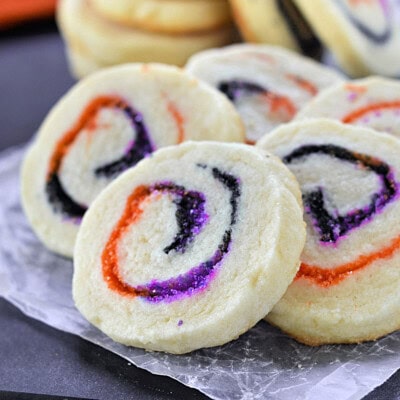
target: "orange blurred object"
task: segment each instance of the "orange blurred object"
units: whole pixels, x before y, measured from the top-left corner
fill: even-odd
[[[6,28],[26,21],[50,17],[54,15],[57,0],[0,0],[0,29]]]

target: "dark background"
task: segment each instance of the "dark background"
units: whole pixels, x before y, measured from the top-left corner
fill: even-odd
[[[72,335],[61,332],[25,316],[13,306],[0,298],[0,400],[13,399],[30,399],[37,398],[30,394],[26,396],[14,392],[36,393],[41,394],[40,399],[48,399],[42,394],[99,399],[156,399],[206,399],[207,397],[194,390],[188,388],[169,378],[156,376],[137,368],[121,358],[99,347]],[[23,143],[30,139],[51,107],[66,91],[74,82],[68,71],[62,43],[54,24],[50,22],[40,22],[0,33],[0,149]],[[389,400],[400,399],[400,371],[386,383],[365,398],[369,400]]]

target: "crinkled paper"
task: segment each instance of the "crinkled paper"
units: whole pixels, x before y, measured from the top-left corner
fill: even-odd
[[[169,376],[188,386],[198,389],[214,399],[272,399],[276,400],[319,399],[359,399],[383,382],[400,367],[400,332],[388,336],[374,343],[355,345],[308,347],[297,343],[263,321],[235,341],[221,347],[202,350],[180,356],[148,352],[115,343],[91,325],[82,317],[74,306],[71,295],[72,262],[52,254],[41,245],[29,227],[21,208],[19,197],[19,167],[25,149],[12,149],[0,155],[0,184],[1,190],[0,213],[0,294],[27,315],[53,327],[79,336],[117,354],[141,368],[156,374]]]

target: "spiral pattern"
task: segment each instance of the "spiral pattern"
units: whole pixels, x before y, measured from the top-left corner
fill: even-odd
[[[311,217],[314,225],[319,233],[320,241],[326,243],[335,243],[350,231],[369,221],[378,213],[397,197],[399,190],[399,183],[395,180],[393,171],[389,165],[382,161],[374,157],[368,155],[350,151],[342,147],[330,144],[323,145],[306,145],[299,147],[283,158],[284,163],[290,164],[296,161],[303,161],[310,156],[317,154],[323,155],[356,165],[357,167],[365,169],[375,174],[379,177],[381,187],[379,191],[371,195],[369,202],[365,207],[359,208],[352,210],[343,216],[337,211],[333,215],[325,208],[324,189],[320,187],[315,190],[309,192],[303,193],[303,198],[305,210]]]
[[[381,11],[385,21],[385,25],[384,29],[380,32],[376,32],[364,23],[357,18],[354,13],[355,8],[359,6],[358,2],[350,7],[351,6],[345,6],[342,1],[337,2],[340,5],[347,17],[355,28],[366,37],[373,42],[377,44],[383,44],[388,41],[389,41],[392,35],[392,23],[388,1],[386,0],[374,0],[371,2],[363,2],[362,5],[371,7],[372,6],[376,6],[376,11]],[[375,19],[371,19],[371,21],[375,21]]]
[[[119,272],[118,245],[130,226],[138,222],[147,203],[159,195],[169,195],[173,197],[173,201],[177,208],[175,214],[178,227],[178,231],[171,243],[162,250],[167,254],[171,252],[184,253],[189,245],[202,230],[208,220],[208,216],[205,211],[206,197],[201,192],[188,190],[184,187],[173,182],[158,182],[150,186],[138,186],[127,199],[125,208],[120,219],[115,226],[102,252],[102,266],[103,278],[110,289],[124,296],[139,297],[151,302],[170,301],[176,300],[185,295],[190,295],[206,288],[215,274],[217,267],[221,264],[228,253],[232,242],[232,229],[236,222],[238,205],[238,201],[241,194],[240,187],[240,182],[238,178],[219,169],[202,164],[197,164],[199,168],[209,170],[214,179],[223,185],[224,189],[230,191],[230,220],[228,226],[225,230],[213,255],[205,261],[192,268],[187,272],[163,281],[156,280],[136,286],[132,286],[124,282]]]
[[[288,122],[294,117],[297,111],[296,107],[290,98],[275,93],[261,86],[261,85],[246,81],[240,80],[233,80],[229,81],[223,81],[218,84],[218,89],[228,97],[233,103],[237,102],[240,97],[257,95],[268,104],[272,113],[279,113],[280,117],[279,119],[283,122]]]
[[[121,173],[121,172],[134,165],[143,158],[155,150],[143,120],[143,116],[124,100],[117,96],[104,95],[94,98],[86,107],[79,117],[77,121],[70,130],[65,133],[57,143],[50,159],[45,188],[47,198],[54,211],[61,214],[67,218],[74,219],[79,221],[87,210],[87,206],[80,204],[71,198],[61,183],[59,175],[63,160],[78,137],[84,129],[94,130],[96,125],[95,122],[98,115],[101,110],[108,108],[120,110],[130,121],[134,135],[132,141],[129,146],[125,151],[121,158],[112,162],[97,168],[93,171],[95,177],[104,177],[110,179]]]

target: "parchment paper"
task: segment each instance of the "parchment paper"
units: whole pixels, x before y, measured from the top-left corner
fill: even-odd
[[[136,365],[155,374],[167,375],[186,385],[197,389],[214,399],[272,399],[276,400],[315,399],[336,400],[359,399],[383,382],[400,367],[400,332],[388,336],[376,342],[358,345],[311,347],[300,345],[266,323],[261,322],[238,340],[221,347],[202,350],[181,356],[147,352],[115,343],[83,319],[74,306],[71,295],[72,262],[50,253],[37,240],[29,227],[21,209],[19,198],[19,168],[24,149],[18,148],[0,154],[0,294],[27,315],[58,329],[75,334],[115,353]]]

